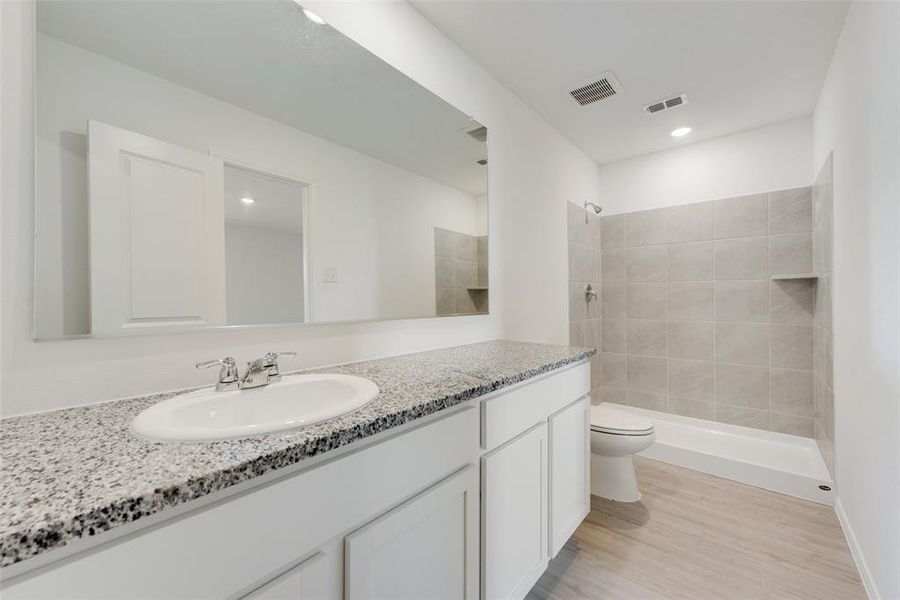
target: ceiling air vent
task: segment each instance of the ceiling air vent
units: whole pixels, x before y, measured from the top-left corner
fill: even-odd
[[[680,95],[646,105],[644,108],[645,112],[652,115],[657,113],[683,105],[688,103],[687,94],[680,94]]]
[[[607,71],[599,76],[593,81],[571,90],[569,93],[574,100],[583,106],[611,97],[620,93],[621,85],[615,76],[611,71]]]
[[[479,126],[478,128],[473,129],[466,132],[471,137],[480,142],[487,142],[487,127],[483,126]]]

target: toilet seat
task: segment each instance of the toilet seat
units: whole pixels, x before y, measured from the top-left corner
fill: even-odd
[[[602,403],[591,407],[591,431],[614,435],[643,436],[654,434],[653,424],[637,415],[626,412]]]

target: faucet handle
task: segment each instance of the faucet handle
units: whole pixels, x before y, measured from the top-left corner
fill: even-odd
[[[270,352],[265,355],[265,359],[272,363],[277,365],[277,360],[282,357],[296,358],[298,356],[297,352],[288,351],[286,352]]]
[[[266,365],[269,369],[270,380],[274,378],[277,381],[280,376],[278,361],[279,358],[284,357],[294,358],[298,357],[298,353],[291,351],[286,352],[270,352],[265,355],[264,360],[266,361]]]
[[[199,362],[195,364],[195,368],[200,369],[204,369],[216,366],[221,366],[217,389],[221,389],[228,384],[237,383],[239,377],[234,358],[230,356],[226,356],[220,359]]]

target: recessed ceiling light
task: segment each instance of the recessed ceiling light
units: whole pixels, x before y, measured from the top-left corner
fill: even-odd
[[[248,197],[243,197],[245,198],[241,198],[241,202],[247,205],[250,205],[256,203],[255,199]]]
[[[306,8],[302,8],[303,14],[311,21],[320,25],[326,24],[325,20],[315,13],[311,11]]]
[[[693,130],[689,127],[681,127],[672,131],[670,134],[673,137],[681,137],[688,134]]]

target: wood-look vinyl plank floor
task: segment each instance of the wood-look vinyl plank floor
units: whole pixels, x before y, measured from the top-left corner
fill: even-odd
[[[655,600],[661,598],[708,599],[797,599],[836,600],[865,599],[866,595],[833,508],[648,459],[636,458],[635,462],[643,499],[637,503],[619,503],[592,496],[592,511],[528,595],[528,600],[574,600],[597,598]]]

